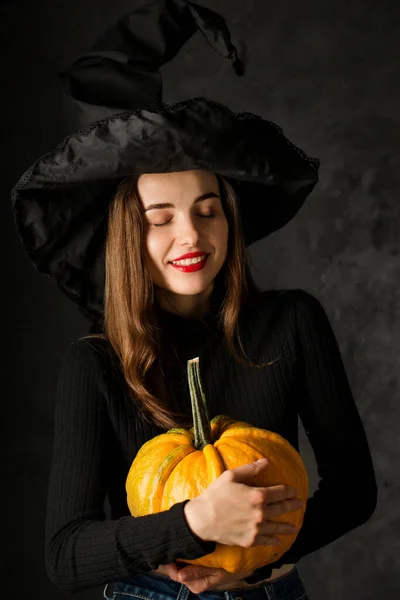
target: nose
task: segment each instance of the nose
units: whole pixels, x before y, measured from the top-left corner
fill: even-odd
[[[180,222],[176,236],[177,242],[182,245],[189,245],[193,247],[197,245],[199,237],[199,232],[194,223],[191,217],[184,219]]]

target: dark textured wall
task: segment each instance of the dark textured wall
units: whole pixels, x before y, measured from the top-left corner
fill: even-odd
[[[247,66],[245,77],[236,77],[228,61],[216,55],[197,33],[172,62],[164,67],[164,100],[173,101],[201,94],[230,105],[231,109],[253,111],[280,124],[289,138],[308,153],[321,158],[320,184],[293,221],[284,229],[248,249],[256,280],[263,287],[301,287],[315,294],[324,304],[336,332],[350,382],[371,446],[379,487],[379,505],[369,522],[297,564],[311,599],[342,600],[391,600],[400,597],[400,405],[399,382],[400,350],[400,119],[400,2],[395,1],[323,0],[267,2],[263,0],[205,0],[201,3],[223,14]],[[16,598],[54,599],[63,597],[47,579],[43,559],[43,536],[46,488],[51,456],[54,395],[59,363],[68,341],[85,333],[88,325],[79,311],[51,281],[38,274],[26,257],[12,224],[9,197],[10,187],[34,159],[57,144],[69,131],[63,115],[56,73],[90,45],[104,28],[135,5],[132,1],[71,0],[67,3],[14,1],[2,2],[0,20],[2,47],[2,144],[2,192],[7,241],[5,268],[7,279],[3,294],[9,301],[4,315],[8,361],[4,376],[8,391],[3,397],[7,418],[2,422],[7,458],[3,463],[3,519],[6,541],[2,543],[6,571],[2,586]],[[314,487],[317,480],[312,454],[303,430],[301,442]],[[101,589],[83,593],[81,598],[101,598]]]

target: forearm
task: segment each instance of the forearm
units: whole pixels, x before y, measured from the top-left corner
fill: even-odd
[[[157,569],[158,565],[172,562],[179,558],[194,559],[213,551],[215,544],[211,542],[201,542],[193,536],[183,516],[184,502],[176,504],[167,511],[141,517],[126,516],[116,520],[105,520],[82,518],[78,519],[48,535],[46,546],[46,565],[49,577],[58,588],[66,592],[76,592],[125,577],[139,571],[144,572]]]

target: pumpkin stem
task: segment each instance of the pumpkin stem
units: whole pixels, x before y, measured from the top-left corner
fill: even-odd
[[[188,360],[187,365],[188,380],[191,400],[194,429],[194,447],[198,450],[202,450],[208,444],[212,443],[212,433],[206,401],[202,386],[199,365],[199,357]]]

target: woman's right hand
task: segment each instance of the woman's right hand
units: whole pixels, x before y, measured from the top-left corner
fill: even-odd
[[[202,541],[213,541],[228,545],[235,545],[247,548],[260,545],[278,545],[281,541],[273,534],[292,534],[298,530],[288,522],[277,522],[268,520],[272,517],[297,510],[302,505],[300,500],[296,498],[296,491],[293,487],[286,485],[277,485],[265,487],[251,487],[252,480],[268,467],[268,462],[260,462],[256,461],[224,472],[198,496],[187,503],[184,508],[184,513],[190,528]]]

